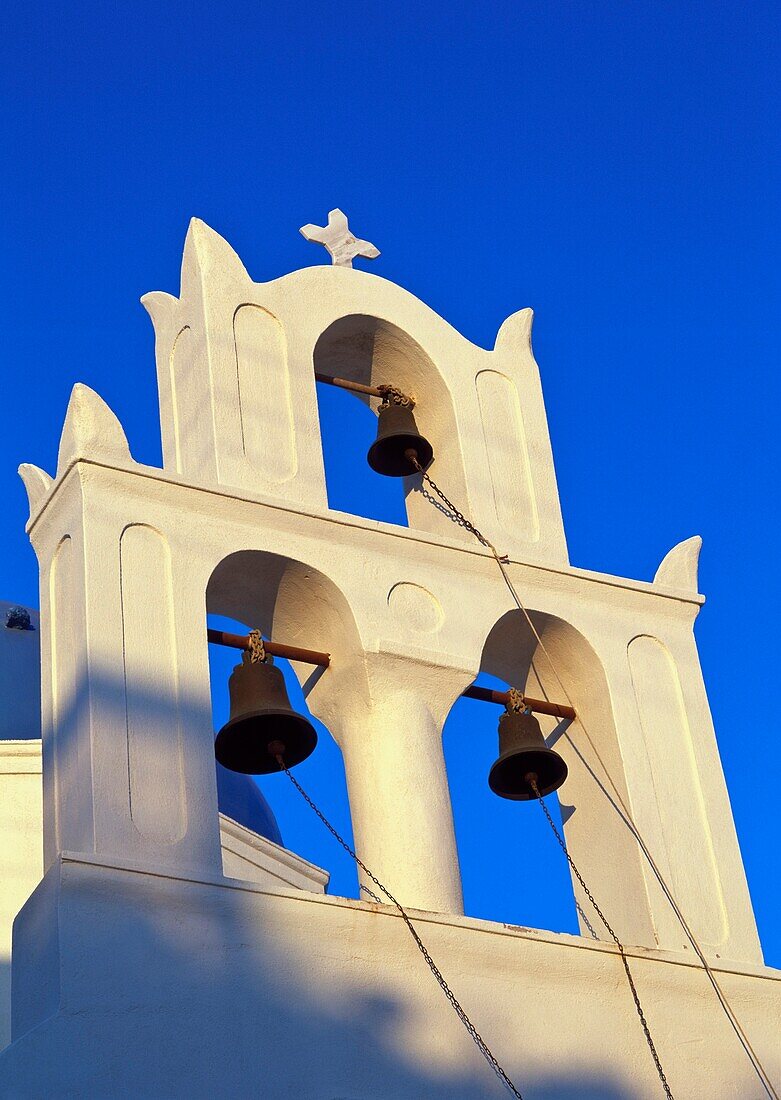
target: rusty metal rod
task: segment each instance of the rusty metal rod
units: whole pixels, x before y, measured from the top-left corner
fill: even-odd
[[[530,698],[522,695],[523,703],[535,712],[572,720],[576,719],[576,712],[574,708],[568,705]],[[474,699],[503,705],[507,703],[509,693],[488,688],[472,685],[463,692],[463,696]]]
[[[356,392],[368,395],[382,398],[384,396],[382,392],[379,388],[369,386],[343,378],[326,375],[315,371],[315,377],[317,381]]]
[[[331,654],[264,640],[264,648],[268,654],[324,667],[329,667]],[[207,632],[209,642],[219,644],[236,649],[245,650],[249,648],[249,639],[247,635],[241,635],[209,628]]]
[[[264,641],[264,648],[268,654],[327,668],[330,664],[330,654],[271,641]],[[557,717],[575,720],[576,711],[570,706],[522,696],[524,702],[532,711]],[[245,651],[249,646],[249,636],[209,628],[207,632],[209,642]],[[508,699],[508,692],[472,685],[463,692],[464,697],[506,706]]]

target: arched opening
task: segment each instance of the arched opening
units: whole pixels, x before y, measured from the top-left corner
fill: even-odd
[[[488,785],[489,771],[498,754],[498,723],[502,710],[500,706],[463,697],[453,706],[444,729],[444,747],[462,879],[466,915],[550,931],[577,933],[579,929],[574,896],[566,863],[543,815],[535,803],[509,801],[495,795]],[[503,691],[516,683],[482,671],[475,683]],[[557,826],[561,828],[561,809],[555,793],[545,800]],[[566,793],[562,795],[566,814]]]
[[[345,390],[318,381],[316,388],[328,503],[330,509],[404,526],[408,526],[403,480],[378,475],[366,462],[366,453],[376,437],[377,417],[369,407]]]
[[[263,637],[332,653],[337,658],[355,631],[351,612],[337,587],[319,571],[302,563],[262,551],[242,551],[225,558],[213,571],[207,590],[207,626],[240,635],[259,628]],[[334,675],[332,670],[275,657],[273,662],[281,669],[292,707],[311,721],[318,735],[318,744],[311,756],[296,767],[296,777],[348,842],[352,844],[352,827],[341,751],[323,722],[309,708],[322,675]],[[284,774],[270,774],[249,779],[267,802],[285,848],[331,874],[327,893],[350,897],[358,897],[357,875],[354,863],[326,831]],[[213,719],[216,732],[227,720],[229,711],[228,678],[241,659],[241,652],[214,644],[209,647]],[[224,791],[220,791],[219,765],[217,765],[221,812],[226,812]]]
[[[484,646],[478,683],[516,687],[530,697],[573,704],[578,718],[573,722],[537,714],[547,744],[561,754],[570,770],[565,784],[546,801],[575,861],[618,934],[629,942],[654,943],[646,908],[637,904],[644,891],[638,847],[618,812],[605,778],[608,774],[624,795],[622,762],[605,673],[598,656],[585,637],[571,625],[554,616],[536,611],[529,612],[540,642],[520,610],[505,614],[490,631]],[[608,938],[577,882],[571,879],[565,858],[536,802],[512,802],[496,797],[487,786],[488,771],[497,754],[499,707],[460,699],[446,725],[445,752],[452,795],[467,910],[478,916],[557,931],[576,931],[593,938]]]
[[[457,500],[467,501],[464,469],[452,399],[441,374],[426,351],[402,329],[383,319],[365,315],[349,315],[334,322],[319,336],[313,355],[315,373],[331,377],[338,377],[370,386],[393,385],[415,398],[414,416],[419,430],[435,447],[431,471],[442,477]],[[374,473],[366,463],[366,452],[376,436],[378,399],[336,388],[320,382],[317,389],[329,506],[348,513],[445,533],[454,538],[468,537],[427,501],[420,491],[420,477],[390,478]]]

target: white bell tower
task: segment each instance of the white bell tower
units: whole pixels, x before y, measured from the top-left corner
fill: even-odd
[[[693,635],[700,539],[672,548],[651,584],[570,567],[539,377],[531,346],[531,310],[510,316],[490,351],[475,346],[406,290],[350,266],[352,256],[374,248],[334,217],[320,234],[336,262],[255,284],[227,242],[194,219],[185,244],[180,297],[156,291],[142,300],[154,321],[164,463],[160,470],[135,463],[118,420],[94,391],[76,384],[65,420],[55,478],[29,464],[20,468],[30,499],[29,533],[40,564],[45,875],[16,920],[13,953],[13,1040],[0,1059],[0,1073],[15,1096],[283,1097],[465,1100],[502,1093],[421,961],[394,907],[225,877],[217,805],[206,629],[207,612],[228,615],[282,642],[331,653],[328,670],[296,665],[310,711],[327,725],[343,753],[357,853],[410,911],[435,961],[514,1082],[529,1096],[654,1098],[661,1092],[613,942],[477,921],[465,916],[441,736],[450,708],[482,668],[538,698],[572,700],[576,721],[542,720],[544,731],[569,766],[567,846],[625,946],[671,1088],[676,1096],[766,1096],[659,880],[668,888],[770,1078],[781,1080],[777,1026],[781,975],[764,967]],[[492,554],[406,482],[408,529],[328,510],[315,391],[316,371],[371,386],[392,385],[414,396],[416,423],[435,448],[431,476],[502,554],[532,623],[513,605]],[[631,822],[643,839],[657,871],[639,848]]]

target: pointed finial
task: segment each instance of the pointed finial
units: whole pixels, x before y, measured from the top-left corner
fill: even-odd
[[[19,466],[18,471],[27,492],[30,515],[31,520],[52,486],[52,478],[47,472],[32,464],[24,463]]]
[[[368,259],[376,259],[381,253],[371,242],[355,238],[349,229],[347,217],[339,208],[329,211],[327,226],[321,227],[310,223],[300,228],[300,232],[307,240],[322,244],[331,256],[333,265],[351,268],[353,259],[358,256]]]
[[[115,414],[95,391],[82,383],[76,383],[73,387],[67,409],[59,447],[57,470],[57,477],[61,476],[70,464],[80,458],[88,457],[99,461],[103,460],[121,465],[134,464],[124,430]]]
[[[656,572],[654,583],[660,586],[682,590],[692,595],[698,595],[698,569],[699,557],[702,546],[702,537],[694,536],[679,543],[670,550],[664,558]]]

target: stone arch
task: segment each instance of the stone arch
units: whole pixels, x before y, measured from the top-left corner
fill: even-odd
[[[365,671],[356,656],[362,649],[354,616],[345,596],[334,582],[320,570],[310,564],[268,551],[246,549],[229,554],[214,567],[207,586],[206,597],[206,613],[226,616],[287,644],[327,652],[332,655],[332,666],[326,671],[331,680],[343,679],[353,693],[365,687]],[[328,701],[339,695],[337,683],[321,699],[317,689],[324,670],[318,667],[291,661],[311,711],[329,727],[332,706]]]
[[[345,378],[371,386],[391,384],[414,397],[416,402],[414,413],[419,429],[433,444],[434,458],[430,468],[431,475],[441,480],[454,500],[468,505],[464,461],[451,392],[441,371],[423,347],[401,328],[385,319],[365,314],[349,314],[333,322],[321,333],[314,346],[313,357],[315,371]],[[452,537],[468,540],[469,536],[453,524],[420,493],[420,476],[404,478],[405,498],[409,525],[420,529],[445,532]],[[376,408],[378,399],[355,394],[358,399]]]
[[[323,766],[334,785],[328,807],[342,833],[350,838],[351,816],[349,789],[344,797],[338,792],[346,781],[344,754],[334,713],[339,699],[349,691],[360,693],[366,677],[358,654],[363,652],[352,612],[340,588],[320,570],[299,560],[269,551],[247,549],[228,554],[213,568],[206,590],[206,614],[223,616],[281,642],[330,653],[333,663],[328,669],[297,662],[289,662],[302,688],[303,701],[287,680],[293,709],[309,712],[322,722],[331,737],[321,738],[311,759],[321,776]],[[316,856],[322,837],[313,839],[315,853],[298,847],[287,833],[283,835],[286,846],[339,873],[348,896],[358,896],[349,880],[356,875],[351,859],[349,873],[338,849],[334,852],[327,840],[320,858]],[[298,797],[285,787],[272,789],[277,810],[287,797],[295,803],[294,819],[301,810]],[[304,806],[305,828],[298,824],[298,840],[303,845],[304,832],[317,829]]]
[[[512,610],[501,617],[489,631],[482,652],[480,670],[497,677],[531,697],[572,703],[578,716],[573,722],[537,715],[547,743],[563,756],[569,770],[568,778],[558,792],[568,849],[617,933],[629,943],[653,946],[657,942],[650,917],[639,848],[622,814],[615,793],[616,788],[625,804],[628,800],[619,736],[614,716],[608,680],[601,658],[584,634],[564,619],[534,609],[529,613],[541,643],[520,610]],[[577,882],[572,879],[582,934],[608,938]]]

